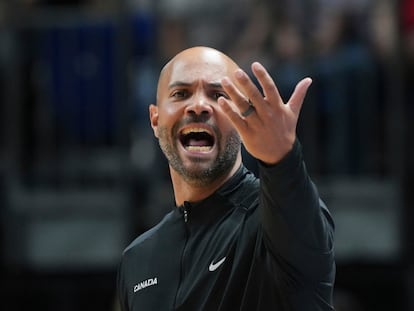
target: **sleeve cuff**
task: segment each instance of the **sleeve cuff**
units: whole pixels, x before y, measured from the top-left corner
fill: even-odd
[[[275,173],[280,171],[281,173],[287,170],[291,170],[292,168],[297,167],[300,162],[301,164],[302,158],[302,147],[298,139],[296,139],[291,150],[288,152],[282,160],[275,164],[269,165],[261,161],[259,161],[259,169],[270,170]]]

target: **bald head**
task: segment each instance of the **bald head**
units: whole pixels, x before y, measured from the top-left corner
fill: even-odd
[[[159,98],[160,92],[171,80],[180,80],[181,73],[186,72],[186,76],[196,80],[198,76],[213,80],[216,79],[218,83],[224,76],[231,77],[236,69],[239,67],[229,56],[213,48],[201,46],[197,46],[182,51],[175,56],[165,65],[161,71],[158,83],[157,92],[157,103]]]

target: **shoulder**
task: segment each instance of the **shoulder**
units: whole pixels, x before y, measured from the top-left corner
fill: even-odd
[[[220,195],[227,198],[233,205],[242,207],[246,209],[251,209],[252,205],[255,205],[258,201],[260,185],[260,181],[255,174],[246,168],[243,165],[237,174],[236,180],[231,187],[227,187],[224,191],[220,191]]]
[[[159,232],[166,226],[168,226],[168,224],[172,219],[175,211],[172,211],[167,214],[164,217],[160,222],[134,239],[123,251],[123,258],[127,255],[136,252],[134,251],[143,247],[147,247],[152,244],[156,240],[159,235]]]

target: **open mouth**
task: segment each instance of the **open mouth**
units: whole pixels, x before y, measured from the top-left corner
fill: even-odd
[[[182,131],[180,135],[180,140],[185,149],[189,151],[198,152],[208,152],[212,150],[215,141],[214,137],[211,132],[206,129],[202,128],[187,128]]]

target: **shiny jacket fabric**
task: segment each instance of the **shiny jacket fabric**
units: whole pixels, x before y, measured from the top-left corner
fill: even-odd
[[[259,165],[260,180],[242,166],[233,177],[215,193],[201,202],[184,204],[168,213],[159,224],[140,236],[125,249],[118,271],[118,287],[120,304],[123,311],[161,311],[175,310],[186,311],[277,310],[308,311],[333,310],[332,301],[335,273],[333,245],[333,220],[308,175],[302,157],[300,144],[296,142],[291,152],[279,164],[272,166]]]

